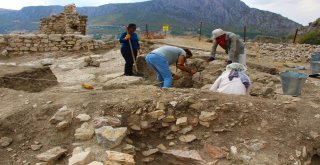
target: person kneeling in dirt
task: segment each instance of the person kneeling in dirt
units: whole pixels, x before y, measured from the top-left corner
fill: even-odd
[[[251,83],[250,78],[245,74],[246,68],[245,66],[239,63],[231,63],[233,64],[229,64],[226,68],[226,71],[218,78],[210,89],[210,91],[228,94],[243,95],[249,95]]]
[[[219,44],[224,50],[225,50],[229,57],[227,63],[229,64],[234,62],[244,64],[242,65],[246,65],[246,52],[244,44],[236,34],[229,32],[224,31],[221,29],[217,29],[212,32],[212,34],[213,44],[211,53],[211,57],[206,61],[210,62],[214,60],[215,60],[216,52],[216,50]]]
[[[173,64],[176,64],[177,68],[178,68],[183,71],[190,73],[192,75],[196,73],[197,71],[186,67],[185,65],[186,59],[191,58],[192,54],[190,50],[186,49],[182,49],[177,47],[171,46],[164,46],[154,50],[146,56],[146,61],[149,66],[157,73],[157,80],[160,81],[160,87],[163,88],[168,88],[172,87],[173,80],[173,76],[170,70],[169,66]],[[179,77],[175,77],[176,80]]]
[[[121,53],[126,63],[125,62],[124,75],[127,76],[132,76],[133,74],[133,67],[134,61],[133,57],[134,56],[135,59],[137,56],[138,51],[140,48],[140,46],[138,36],[135,32],[137,27],[136,26],[135,24],[129,24],[127,27],[127,32],[123,32],[120,37],[119,40],[119,41],[121,44]],[[129,40],[131,41],[131,45],[133,50],[133,55],[132,54],[132,53],[130,45]]]

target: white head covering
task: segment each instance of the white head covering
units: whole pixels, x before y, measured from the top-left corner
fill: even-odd
[[[221,29],[216,29],[212,31],[212,39],[215,39],[227,33]]]
[[[232,63],[228,65],[227,64],[226,71],[230,71],[235,70],[240,72],[244,72],[248,70],[247,69],[243,64],[237,63]]]

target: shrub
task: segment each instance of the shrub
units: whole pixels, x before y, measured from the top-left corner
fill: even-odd
[[[318,30],[314,31],[308,32],[299,37],[299,43],[304,44],[319,45],[320,45],[320,30]]]

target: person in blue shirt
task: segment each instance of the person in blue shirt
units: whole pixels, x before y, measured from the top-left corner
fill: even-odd
[[[120,37],[119,40],[119,41],[121,44],[121,53],[125,61],[124,75],[127,76],[133,76],[133,70],[134,58],[133,60],[131,49],[129,44],[129,40],[131,41],[134,57],[135,58],[137,57],[138,51],[140,48],[139,40],[138,36],[135,32],[137,27],[135,24],[129,24],[127,27],[127,32],[123,32]]]

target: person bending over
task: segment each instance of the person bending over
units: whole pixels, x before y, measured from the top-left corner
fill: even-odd
[[[146,61],[149,66],[157,73],[157,79],[160,83],[160,87],[163,88],[168,88],[172,87],[173,80],[173,76],[170,70],[169,66],[173,64],[174,64],[181,70],[190,73],[191,75],[195,74],[198,70],[193,70],[185,66],[185,63],[187,59],[192,57],[192,53],[190,50],[186,49],[182,49],[177,47],[171,46],[164,46],[154,50],[146,56]]]
[[[210,89],[210,91],[228,94],[241,95],[249,95],[251,83],[250,78],[245,74],[246,68],[245,66],[239,63],[231,63],[233,64],[229,64],[226,68],[226,71],[216,80]]]

